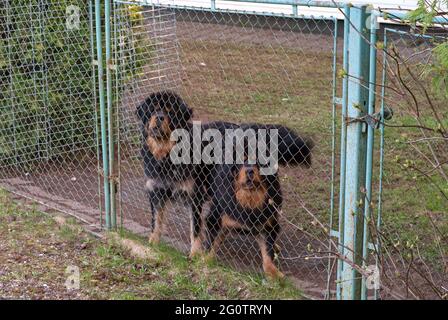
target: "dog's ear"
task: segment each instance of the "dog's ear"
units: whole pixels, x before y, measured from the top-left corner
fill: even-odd
[[[151,111],[150,113],[150,108],[151,102],[150,98],[148,98],[136,108],[136,114],[139,120],[143,122],[144,123],[146,123],[150,117]]]
[[[145,101],[140,104],[136,109],[136,113],[138,118],[144,123],[148,121],[155,109],[156,105],[159,106],[162,99],[161,93],[159,92],[155,92],[145,99]]]
[[[192,118],[193,114],[192,110],[183,100],[179,95],[173,92],[169,91],[162,91],[153,93],[141,104],[137,108],[136,112],[139,119],[145,124],[151,116],[154,111],[162,109],[163,110],[170,115],[170,119],[176,121],[180,126],[184,126]]]
[[[177,122],[182,126],[186,124],[186,123],[190,121],[193,115],[193,111],[181,97],[177,94],[173,92],[169,91],[165,91],[162,96],[162,98],[166,112],[170,113],[172,119],[173,119]]]

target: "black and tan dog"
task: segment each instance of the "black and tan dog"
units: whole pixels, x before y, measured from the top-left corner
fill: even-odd
[[[170,139],[174,130],[183,129],[187,131],[190,140],[181,142],[193,144],[193,126],[191,122],[192,110],[176,93],[169,91],[162,91],[151,94],[142,104],[137,107],[137,115],[141,122],[142,147],[141,152],[146,180],[146,190],[149,200],[152,215],[151,222],[152,231],[149,239],[150,243],[158,243],[161,236],[165,213],[168,203],[180,197],[190,205],[192,211],[191,226],[191,254],[199,251],[201,244],[199,236],[201,232],[201,213],[203,204],[208,198],[208,190],[211,170],[213,165],[186,163],[174,163],[170,157],[170,153],[176,143]],[[231,128],[237,126],[232,124],[223,122],[214,122],[201,126],[201,131],[213,128],[224,132],[226,128]]]
[[[137,109],[137,114],[141,122],[141,129],[143,142],[141,151],[146,179],[146,188],[152,213],[151,224],[152,231],[149,239],[150,243],[158,243],[160,240],[165,212],[167,203],[178,195],[184,196],[189,200],[195,193],[200,194],[194,190],[195,182],[197,175],[193,166],[186,164],[174,164],[170,158],[170,153],[174,145],[170,138],[172,133],[175,129],[185,129],[190,130],[191,124],[192,111],[184,101],[176,94],[166,91],[151,94]]]
[[[275,244],[280,231],[279,214],[281,212],[283,199],[280,184],[277,173],[262,175],[258,164],[251,164],[247,162],[239,165],[235,164],[216,166],[213,175],[214,179],[211,183],[212,200],[211,209],[205,219],[206,236],[203,246],[208,255],[212,255],[229,230],[235,230],[242,233],[255,236],[261,250],[263,268],[266,275],[273,278],[280,278],[284,275],[279,271],[274,262]],[[294,147],[301,151],[296,153],[288,153],[285,149],[280,153],[282,157],[278,162],[282,164],[301,164],[307,167],[311,166],[311,152],[313,145],[311,141],[302,139],[289,129],[282,127],[282,131],[288,131],[288,142],[294,141]]]
[[[192,109],[176,93],[169,91],[162,91],[151,94],[142,104],[137,107],[137,114],[141,122],[142,147],[141,152],[146,180],[146,190],[149,199],[151,211],[151,225],[152,231],[149,239],[152,244],[160,241],[166,208],[170,201],[181,197],[188,202],[192,212],[191,223],[191,255],[201,251],[201,213],[204,203],[212,197],[217,197],[211,185],[215,178],[214,174],[220,165],[197,163],[174,163],[169,155],[176,143],[170,139],[175,129],[184,129],[189,133],[190,141],[182,141],[193,145],[193,138]],[[227,129],[278,129],[278,146],[279,164],[303,162],[310,152],[294,132],[283,126],[250,124],[237,125],[232,123],[218,121],[205,124],[201,126],[201,132],[210,129],[215,129],[225,135]],[[202,142],[202,148],[208,142]]]

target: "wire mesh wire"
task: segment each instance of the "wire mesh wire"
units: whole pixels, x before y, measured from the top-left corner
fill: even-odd
[[[295,279],[310,292],[322,298],[330,275],[330,289],[334,288],[334,257],[328,270],[329,235],[332,196],[338,198],[338,157],[332,158],[334,138],[339,136],[340,114],[334,107],[334,95],[342,91],[334,77],[341,61],[336,58],[342,41],[334,42],[338,26],[337,20],[314,17],[293,17],[225,11],[185,10],[156,6],[140,6],[113,1],[112,26],[113,61],[106,66],[113,75],[113,100],[117,148],[118,208],[124,227],[154,240],[158,231],[164,241],[188,254],[192,249],[206,251],[214,241],[217,259],[240,271],[264,271],[269,275],[280,276],[277,270]],[[1,1],[0,9],[0,186],[51,207],[73,214],[91,224],[99,225],[102,217],[98,130],[98,97],[92,1],[28,1]],[[434,62],[438,59],[436,46],[447,39],[445,33],[425,35],[387,29],[385,105],[394,109],[394,117],[386,125],[383,220],[380,230],[372,230],[373,242],[379,239],[383,250],[380,263],[382,284],[389,290],[380,290],[380,298],[423,298],[446,297],[447,244],[446,191],[446,136],[437,136],[447,124],[446,97],[435,94],[433,88],[440,84]],[[159,125],[167,131],[180,127],[191,133],[195,121],[201,121],[202,127],[215,129],[258,128],[253,123],[282,125],[280,137],[290,152],[280,152],[280,167],[277,175],[259,175],[260,165],[250,163],[250,155],[241,164],[205,166],[201,164],[188,166],[158,165],[162,158],[154,161],[154,151],[165,153],[173,147],[151,149],[167,132],[156,132]],[[194,231],[193,209],[201,202],[199,231]],[[303,165],[296,165],[287,157],[298,157]],[[311,150],[312,166],[307,168],[307,154]],[[159,225],[161,214],[166,211],[165,223]],[[146,101],[154,92],[165,92]],[[244,141],[235,141],[232,146],[244,145]],[[335,216],[332,222],[334,230],[338,222]],[[136,116],[138,106],[144,113]],[[247,157],[253,149],[244,149]],[[336,187],[332,195],[331,182]]]
[[[384,41],[387,53],[384,66],[386,74],[385,93],[383,100],[385,106],[393,110],[393,118],[386,125],[382,208],[383,212],[380,237],[383,248],[382,269],[382,283],[393,290],[381,294],[381,298],[403,298],[416,299],[443,298],[446,293],[446,259],[448,244],[445,234],[448,224],[446,218],[447,198],[442,186],[446,183],[446,172],[447,146],[442,131],[433,131],[439,124],[443,127],[447,119],[446,97],[438,93],[437,86],[437,45],[446,41],[446,33],[436,29],[424,35],[418,30],[389,29],[385,31]]]
[[[191,10],[179,10],[155,6],[132,6],[115,2],[116,48],[115,57],[119,74],[128,73],[122,62],[132,58],[138,66],[132,69],[133,75],[117,85],[120,158],[120,208],[124,226],[146,235],[153,234],[147,181],[157,175],[158,186],[165,184],[165,189],[183,189],[167,181],[183,180],[182,175],[172,167],[166,172],[156,165],[146,163],[146,176],[144,170],[145,157],[154,158],[146,150],[142,157],[140,152],[157,120],[151,111],[139,120],[135,115],[136,110],[152,93],[162,90],[173,90],[194,112],[191,120],[200,121],[206,126],[218,121],[237,123],[281,124],[293,130],[304,140],[308,139],[314,143],[312,167],[290,165],[282,166],[274,181],[265,182],[267,190],[280,183],[283,197],[282,205],[276,204],[277,212],[271,213],[279,222],[281,230],[275,242],[275,262],[283,273],[293,276],[322,297],[327,278],[327,250],[332,160],[332,135],[333,72],[335,20],[280,17],[224,12],[214,13]],[[264,249],[257,244],[257,235],[266,227],[260,215],[254,225],[246,225],[236,209],[229,209],[230,224],[242,224],[246,232],[230,232],[218,247],[217,258],[240,270],[262,271]],[[162,240],[186,252],[190,252],[190,237],[191,203],[195,201],[194,193],[178,198],[173,195],[167,208]],[[210,199],[214,197],[229,205],[228,196],[235,193],[233,182],[215,180],[226,172],[226,166],[214,166],[213,171],[207,171],[203,180],[212,180],[202,214],[201,246],[206,245],[207,231],[206,222],[214,205]],[[168,104],[171,109],[179,106],[174,97],[153,98],[154,108],[160,111]],[[173,123],[182,120],[180,115],[165,114]],[[152,196],[159,200],[166,195]],[[279,189],[271,197],[280,195]],[[219,198],[218,191],[226,193]],[[306,147],[300,151],[306,155]]]
[[[0,184],[9,190],[38,201],[46,205],[78,216],[91,223],[97,222],[100,210],[100,195],[98,179],[97,129],[96,122],[96,94],[95,75],[92,63],[93,34],[90,2],[81,1],[62,1],[33,0],[29,1],[1,1],[0,7]]]

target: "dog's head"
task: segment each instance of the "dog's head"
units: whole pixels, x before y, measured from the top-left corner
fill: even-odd
[[[261,208],[263,205],[267,196],[266,184],[263,177],[260,173],[260,167],[256,164],[249,164],[247,161],[243,164],[234,166],[235,177],[234,180],[235,192],[236,198],[238,202],[242,207],[250,209],[254,209]]]
[[[141,104],[137,108],[137,115],[142,124],[144,140],[149,149],[156,158],[162,158],[166,156],[172,148],[173,144],[170,140],[171,134],[174,130],[186,127],[192,116],[192,111],[179,95],[170,91],[163,91],[153,93]]]
[[[171,134],[173,130],[185,127],[192,117],[192,111],[179,95],[170,91],[162,91],[160,92],[152,93],[142,104],[137,107],[137,116],[142,122],[144,128],[148,136],[150,136],[157,140],[169,140]]]

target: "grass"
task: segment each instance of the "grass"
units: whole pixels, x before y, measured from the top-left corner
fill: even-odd
[[[57,216],[56,218],[13,202],[6,192],[0,191],[0,275],[0,298],[49,299],[300,299],[303,295],[287,281],[266,281],[261,275],[235,272],[215,262],[205,263],[200,259],[191,261],[177,251],[167,246],[147,247],[143,239],[125,232],[120,236],[110,234],[102,240],[87,234],[75,220]],[[80,271],[80,290],[69,290],[64,286],[68,275],[65,269],[69,266],[77,266]],[[121,242],[126,238],[132,246],[145,253],[137,255]]]
[[[448,239],[444,236],[448,234],[448,218],[447,214],[448,202],[437,189],[436,185],[443,188],[446,183],[438,174],[431,175],[432,182],[408,167],[409,160],[424,171],[432,170],[427,164],[406,141],[421,138],[418,132],[411,130],[387,129],[385,139],[386,147],[385,172],[384,181],[385,185],[384,194],[384,219],[383,224],[386,230],[392,234],[396,241],[416,243],[421,251],[423,258],[439,271],[444,272],[441,259],[448,253]],[[393,124],[409,124],[414,122],[403,116],[393,120]]]

